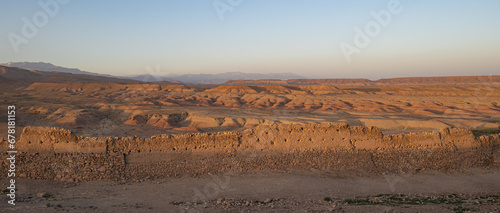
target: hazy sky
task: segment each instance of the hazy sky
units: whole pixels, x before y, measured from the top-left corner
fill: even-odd
[[[468,1],[446,0],[402,0],[398,1],[384,0],[357,1],[339,0],[207,0],[145,1],[129,0],[111,1],[93,0],[58,2],[58,9],[51,5],[47,13],[39,3],[56,2],[56,0],[15,0],[0,0],[0,62],[19,61],[49,62],[61,66],[78,68],[87,71],[118,75],[144,74],[149,72],[144,68],[160,66],[160,73],[219,73],[233,71],[261,73],[282,72],[291,72],[309,77],[354,78],[367,78],[374,79],[390,77],[500,74],[500,0],[472,0]],[[343,53],[342,47],[349,46],[350,64]],[[373,17],[373,12],[380,14],[390,14],[390,20],[385,16]],[[364,34],[370,41],[362,40]]]

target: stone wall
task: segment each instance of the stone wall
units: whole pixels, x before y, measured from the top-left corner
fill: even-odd
[[[147,179],[181,175],[194,175],[232,171],[265,170],[301,170],[314,169],[351,170],[371,173],[394,172],[405,172],[423,170],[452,170],[476,167],[500,166],[500,134],[476,137],[469,131],[462,129],[444,129],[439,132],[427,132],[392,135],[383,135],[379,129],[339,124],[324,124],[288,125],[263,125],[239,132],[227,132],[160,135],[149,138],[129,137],[79,137],[64,129],[45,127],[25,127],[17,144],[19,153],[17,157],[18,177],[25,178],[71,181]],[[0,145],[4,160],[8,144],[4,140]],[[0,166],[0,172],[6,172],[8,164],[5,160]]]

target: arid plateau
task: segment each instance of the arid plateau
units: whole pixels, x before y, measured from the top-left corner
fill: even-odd
[[[232,80],[222,84],[185,84],[173,81],[151,82],[147,83],[110,77],[40,71],[0,66],[0,108],[16,107],[16,207],[9,206],[5,195],[0,205],[1,211],[74,212],[291,212],[299,211],[314,212],[336,211],[341,212],[462,212],[467,211],[496,212],[500,210],[500,76],[397,78],[374,81],[363,79]],[[8,123],[3,121],[0,146],[2,160],[9,158]],[[0,165],[0,173],[8,174],[10,163],[5,160]],[[8,188],[8,180],[2,177],[0,184]],[[1,120],[8,121],[8,113],[1,113]]]

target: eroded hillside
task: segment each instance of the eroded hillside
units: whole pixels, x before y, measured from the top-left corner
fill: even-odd
[[[500,85],[490,81],[486,84],[443,85],[377,86],[290,85],[284,86],[197,86],[150,84],[82,83],[36,83],[3,93],[3,105],[11,104],[13,99],[18,109],[19,126],[51,126],[67,128],[78,134],[90,136],[148,136],[167,133],[211,132],[249,129],[261,124],[281,123],[285,124],[302,123],[343,122],[357,126],[376,126],[386,133],[394,133],[436,130],[447,127],[461,127],[471,129],[497,129],[500,122]]]

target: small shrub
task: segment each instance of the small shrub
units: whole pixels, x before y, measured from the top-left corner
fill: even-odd
[[[173,201],[171,202],[170,203],[170,204],[175,205],[180,205],[184,203],[185,202],[180,201],[180,202]]]
[[[472,133],[477,137],[483,135],[495,134],[499,134],[500,133],[500,129],[478,129],[476,130],[472,130]]]

